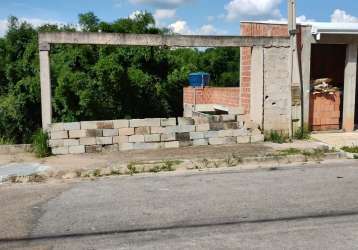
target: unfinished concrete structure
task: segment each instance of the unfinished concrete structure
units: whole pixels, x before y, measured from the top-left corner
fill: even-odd
[[[356,96],[358,96],[356,87],[357,79],[357,60],[358,24],[306,23],[297,24],[297,50],[293,52],[294,61],[293,66],[289,64],[290,52],[283,46],[275,46],[269,50],[258,47],[242,47],[241,52],[241,84],[237,91],[236,102],[240,103],[239,107],[242,112],[249,114],[251,119],[260,125],[263,130],[294,131],[303,125],[314,131],[319,130],[331,131],[332,130],[353,131],[358,123],[358,117]],[[288,24],[283,22],[264,22],[250,21],[241,23],[241,35],[251,37],[288,37]],[[331,77],[341,90],[333,95],[312,96],[312,79]],[[290,70],[292,70],[292,82],[289,77]],[[184,102],[191,102],[184,99]]]
[[[175,36],[127,34],[83,33],[77,32],[75,33],[40,33],[39,38],[41,81],[42,123],[44,129],[50,132],[50,145],[55,154],[78,153],[97,151],[98,146],[102,149],[108,147],[125,150],[130,149],[140,149],[177,146],[200,145],[212,144],[212,145],[263,141],[263,136],[259,129],[259,126],[252,122],[248,116],[231,116],[207,117],[203,114],[195,114],[197,118],[189,119],[187,126],[180,123],[183,118],[171,118],[172,125],[168,127],[160,123],[166,120],[156,119],[149,121],[156,121],[157,125],[146,124],[146,119],[140,121],[138,126],[130,125],[134,122],[126,120],[118,120],[103,122],[92,122],[62,123],[52,124],[51,85],[49,52],[52,44],[86,44],[132,46],[158,46],[181,47],[249,47],[261,54],[268,54],[271,59],[256,66],[267,73],[265,75],[268,88],[278,83],[288,86],[288,82],[282,83],[288,79],[274,73],[275,64],[281,61],[282,54],[288,54],[289,42],[288,37],[263,37],[241,36],[187,36],[175,35]],[[113,127],[116,122],[130,124],[125,127],[125,131],[134,130],[134,134],[121,134],[120,128]],[[286,72],[288,65],[283,64],[281,72]],[[92,124],[92,129],[87,128],[86,124]],[[164,140],[168,136],[172,136],[170,141]],[[102,123],[110,127],[102,127]],[[263,83],[264,79],[258,79]],[[182,140],[183,136],[187,140]],[[281,128],[285,129],[286,125]],[[199,123],[195,120],[199,119]]]

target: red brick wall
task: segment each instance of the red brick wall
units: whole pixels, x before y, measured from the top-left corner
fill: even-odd
[[[196,104],[217,104],[226,106],[237,107],[239,106],[240,91],[240,87],[207,87],[203,88],[196,88]],[[184,90],[184,95],[183,100],[184,104],[194,104],[194,89],[191,87],[185,87]]]
[[[247,47],[243,47],[241,50],[241,75],[240,86],[242,91],[241,96],[241,101],[243,108],[246,113],[250,111],[250,91],[251,69],[251,48]],[[242,36],[272,36],[276,37],[281,36],[288,36],[288,29],[287,25],[281,24],[273,24],[251,23],[241,23],[240,29]]]

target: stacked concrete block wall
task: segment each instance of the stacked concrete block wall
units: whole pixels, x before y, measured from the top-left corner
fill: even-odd
[[[49,143],[53,154],[57,155],[66,154],[75,154],[101,152],[169,148],[176,148],[188,146],[217,145],[260,142],[264,140],[263,136],[257,125],[245,120],[245,117],[233,115],[221,115],[219,116],[184,118],[160,118],[102,121],[91,121],[68,123],[55,123],[50,126],[49,134],[50,138]]]

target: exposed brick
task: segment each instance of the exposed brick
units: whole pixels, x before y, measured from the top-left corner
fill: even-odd
[[[190,133],[188,132],[185,132],[181,133],[176,133],[175,137],[177,141],[189,141],[190,139]]]
[[[64,140],[62,139],[58,139],[54,140],[50,139],[48,143],[49,147],[53,148],[54,147],[63,147],[64,145]]]
[[[66,146],[78,146],[80,144],[79,141],[80,140],[72,139],[64,139],[63,141],[63,145]]]
[[[176,132],[180,133],[189,132],[195,132],[195,125],[179,125],[178,127],[177,125]]]
[[[196,125],[196,131],[199,132],[209,131],[210,130],[210,126],[207,122],[207,124],[202,124]]]
[[[82,121],[84,122],[80,122],[81,126],[81,129],[84,130],[93,129],[97,129],[97,122],[95,121]]]
[[[250,141],[252,143],[263,142],[264,140],[264,135],[260,134],[261,135],[252,135]]]
[[[151,133],[155,134],[159,134],[166,133],[167,129],[163,127],[152,127],[150,128],[151,132]]]
[[[190,139],[193,140],[204,139],[205,135],[204,136],[204,132],[191,132],[190,135]]]
[[[206,139],[197,139],[192,141],[193,146],[203,146],[208,145],[208,140]]]
[[[164,147],[167,148],[179,148],[180,146],[180,145],[179,141],[172,141],[168,142],[164,142]]]
[[[232,144],[236,144],[237,142],[237,137],[224,137],[220,138],[216,137],[217,138],[209,138],[209,144],[212,145],[221,145]]]
[[[178,117],[178,125],[194,125],[194,119],[192,118],[182,117]]]
[[[100,129],[90,129],[86,131],[86,136],[84,137],[102,137],[103,135],[103,131]]]
[[[111,144],[113,145],[109,145],[103,146],[102,151],[103,152],[108,152],[106,153],[115,152],[119,151],[119,145],[117,144]]]
[[[50,126],[50,131],[63,131],[64,129],[64,123],[52,123]]]
[[[142,150],[157,149],[161,148],[161,143],[147,143],[137,142],[139,143],[134,143],[133,148],[133,149],[138,150]]]

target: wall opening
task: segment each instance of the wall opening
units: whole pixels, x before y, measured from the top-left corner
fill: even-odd
[[[312,131],[323,131],[338,130],[342,128],[343,108],[344,77],[344,73],[346,60],[346,45],[326,44],[317,44],[312,45],[311,64],[311,77],[310,110],[310,127]]]

